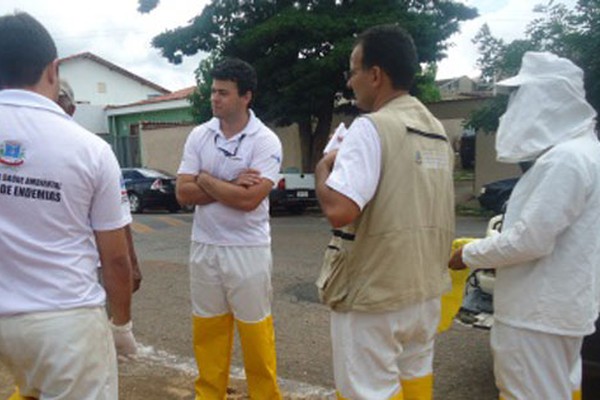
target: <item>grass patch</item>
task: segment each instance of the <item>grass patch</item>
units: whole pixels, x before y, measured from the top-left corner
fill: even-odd
[[[457,204],[455,208],[456,216],[463,216],[482,217],[491,218],[497,214],[493,211],[481,208],[477,202],[469,202],[461,204]]]
[[[469,170],[459,169],[454,171],[453,175],[454,181],[473,181],[474,179],[474,170]]]

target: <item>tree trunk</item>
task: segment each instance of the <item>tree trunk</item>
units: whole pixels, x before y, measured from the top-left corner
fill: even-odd
[[[330,105],[332,106],[321,109],[319,115],[317,116],[318,120],[313,136],[310,156],[310,172],[314,171],[317,163],[322,157],[323,150],[329,139],[331,131],[331,127],[333,116],[333,104]]]
[[[308,172],[311,165],[311,157],[310,157],[312,146],[312,125],[310,117],[298,122],[299,130],[300,145],[301,155],[301,172]]]
[[[328,141],[330,133],[333,116],[333,103],[328,107],[323,107],[315,117],[317,121],[314,131],[313,128],[312,118],[306,118],[298,123],[301,147],[302,163],[302,172],[314,172],[317,162],[321,159],[323,150]]]

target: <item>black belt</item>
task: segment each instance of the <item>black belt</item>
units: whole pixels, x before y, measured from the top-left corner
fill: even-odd
[[[339,237],[345,240],[353,241],[355,238],[355,234],[348,233],[341,230],[335,229],[333,229],[332,232],[335,237]]]

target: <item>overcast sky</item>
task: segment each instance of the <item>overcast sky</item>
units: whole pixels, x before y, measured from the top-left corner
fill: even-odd
[[[152,38],[165,30],[185,24],[193,16],[201,12],[207,0],[162,0],[158,7],[149,14],[137,13],[137,0],[0,0],[0,15],[19,10],[30,13],[46,26],[56,41],[60,58],[83,52],[91,52],[138,75],[150,80],[170,90],[177,90],[195,84],[194,72],[202,55],[184,58],[184,62],[178,66],[168,63],[150,43]],[[525,25],[535,17],[532,11],[534,5],[548,2],[544,0],[464,0],[463,2],[479,9],[480,17],[462,24],[460,33],[453,36],[449,41],[454,44],[448,52],[448,57],[439,64],[438,79],[467,75],[473,77],[478,74],[475,66],[477,55],[472,39],[483,24],[487,22],[494,36],[503,38],[507,41],[524,37]],[[562,0],[571,7],[577,0]]]

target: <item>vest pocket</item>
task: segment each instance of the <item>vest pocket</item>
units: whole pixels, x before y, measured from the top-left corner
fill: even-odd
[[[340,237],[334,236],[330,241],[324,256],[320,274],[316,284],[321,302],[335,309],[337,305],[343,301],[348,296],[347,273],[347,262],[349,250],[343,247],[351,243],[346,242]]]

